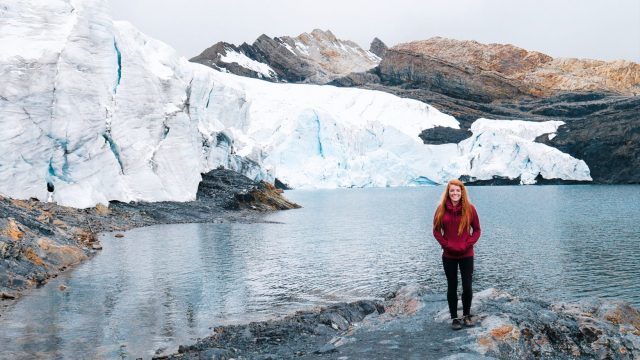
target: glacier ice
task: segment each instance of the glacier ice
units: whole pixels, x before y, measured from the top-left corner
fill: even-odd
[[[417,135],[424,129],[436,126],[458,127],[458,121],[426,104],[376,91],[310,85],[276,84],[222,73],[179,57],[172,48],[139,32],[129,23],[110,20],[105,0],[52,0],[44,1],[7,0],[0,25],[0,139],[0,193],[15,198],[47,198],[46,181],[55,184],[55,201],[66,206],[87,207],[112,200],[129,201],[194,200],[201,173],[222,165],[256,179],[279,178],[295,187],[394,186],[437,183],[465,174],[482,179],[497,175],[521,178],[523,183],[531,183],[539,173],[546,178],[590,180],[587,164],[548,146],[533,142],[535,136],[556,132],[559,122],[535,123],[479,119],[472,127],[473,136],[459,144],[424,145]]]
[[[565,124],[561,121],[532,122],[517,120],[500,120],[478,119],[471,126],[472,137],[462,141],[458,145],[458,156],[452,156],[448,164],[443,167],[444,172],[449,173],[448,177],[456,177],[460,175],[469,175],[480,180],[491,179],[494,175],[513,179],[520,177],[521,184],[535,184],[535,179],[539,174],[546,179],[554,178],[587,181],[591,180],[589,169],[584,161],[580,161],[556,149],[534,141],[538,136],[546,134],[552,135],[556,133],[558,127]]]

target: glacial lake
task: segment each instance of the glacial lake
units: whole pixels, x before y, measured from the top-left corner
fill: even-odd
[[[434,292],[444,293],[446,287],[439,246],[431,234],[431,219],[443,187],[417,187],[299,191],[288,191],[285,195],[305,208],[266,214],[263,223],[186,224],[154,226],[127,231],[122,239],[106,233],[100,237],[104,248],[96,257],[27,294],[0,319],[0,358],[150,358],[156,349],[176,350],[178,344],[189,344],[211,332],[211,327],[266,319],[335,302],[381,297],[405,283],[421,283]],[[469,187],[470,195],[479,212],[483,233],[476,249],[474,291],[494,287],[521,296],[570,301],[592,296],[625,300],[640,308],[640,186],[535,186]]]

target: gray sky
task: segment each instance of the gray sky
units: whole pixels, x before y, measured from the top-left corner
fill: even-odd
[[[371,0],[317,0],[311,1],[291,0],[110,0],[114,20],[128,20],[143,32],[172,46],[183,56],[192,57],[218,41],[225,41],[238,45],[244,42],[252,43],[258,36],[264,33],[272,37],[285,35],[294,36],[317,28],[331,30],[338,38],[352,40],[367,50],[372,39],[377,36],[389,46],[399,43],[439,36],[463,40],[474,40],[484,43],[508,43],[530,50],[540,51],[554,57],[571,57],[607,60],[625,59],[640,63],[640,0],[393,0],[389,1]]]

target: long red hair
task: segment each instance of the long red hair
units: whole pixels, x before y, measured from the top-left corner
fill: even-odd
[[[461,198],[459,204],[461,205],[462,215],[458,230],[458,235],[461,235],[465,231],[469,232],[473,214],[472,205],[470,201],[464,184],[460,180],[454,179],[449,181],[438,206],[434,218],[433,226],[436,231],[442,231],[443,219],[446,208],[446,203],[449,198],[449,190],[452,185],[460,187],[461,191]]]

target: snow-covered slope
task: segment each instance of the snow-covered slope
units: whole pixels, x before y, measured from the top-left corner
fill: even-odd
[[[529,124],[523,132],[518,125],[482,120],[472,129],[474,137],[458,145],[426,146],[417,138],[421,130],[438,125],[457,127],[457,121],[425,104],[380,92],[309,85],[274,84],[218,72],[180,57],[169,46],[145,36],[126,22],[114,22],[109,18],[105,0],[52,0],[44,1],[9,0],[0,12],[0,135],[0,193],[17,198],[46,198],[46,182],[55,184],[55,200],[64,205],[86,207],[111,200],[182,201],[194,199],[201,173],[221,165],[241,172],[253,178],[279,178],[297,187],[388,186],[438,182],[464,174],[482,178],[493,175],[521,176],[526,183],[540,172],[544,177],[589,180],[589,171],[584,162],[532,141],[535,136],[555,131],[558,124]]]
[[[257,38],[252,45],[245,43],[239,46],[223,42],[218,42],[190,60],[222,71],[249,77],[262,79],[274,82],[283,82],[317,84],[325,84],[354,72],[358,73],[367,71],[380,64],[381,58],[369,51],[363,49],[354,42],[337,38],[332,32],[316,29],[309,33],[304,33],[294,37],[285,36],[272,38],[264,34]]]

